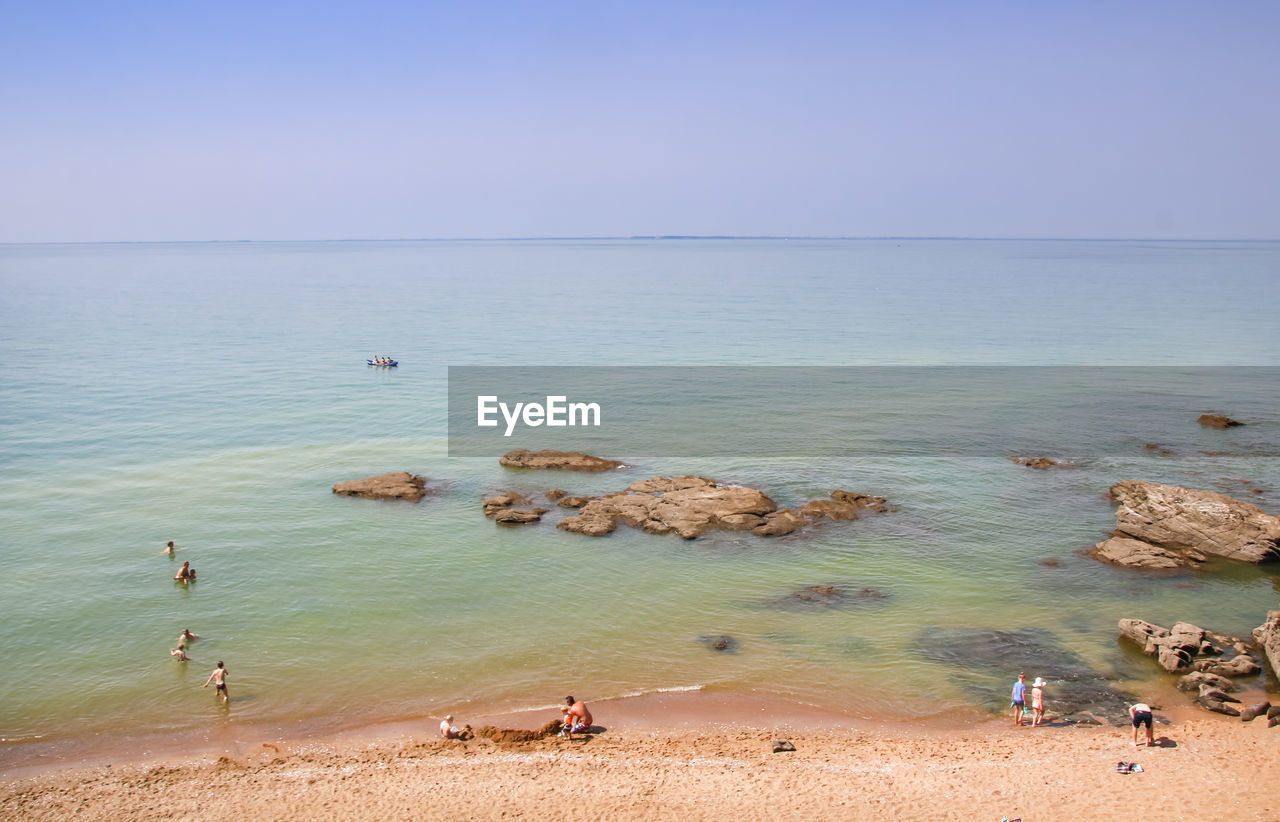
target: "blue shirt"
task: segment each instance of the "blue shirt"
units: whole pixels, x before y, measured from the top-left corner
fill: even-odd
[[[1018,681],[1013,685],[1012,699],[1014,703],[1021,703],[1025,701],[1025,692],[1026,686],[1024,682]]]

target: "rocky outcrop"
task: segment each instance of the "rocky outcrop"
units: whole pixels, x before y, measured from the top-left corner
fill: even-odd
[[[1114,537],[1095,545],[1088,553],[1099,560],[1126,567],[1146,569],[1175,569],[1184,567],[1190,562],[1186,556],[1139,540],[1123,537]]]
[[[1037,469],[1044,470],[1057,465],[1057,462],[1047,457],[1031,457],[1022,456],[1018,457],[1010,457],[1011,461],[1015,463]]]
[[[1155,656],[1163,669],[1172,673],[1192,671],[1178,681],[1178,689],[1196,693],[1195,702],[1210,710],[1232,716],[1240,716],[1240,711],[1229,704],[1241,702],[1227,694],[1236,688],[1229,678],[1250,676],[1260,672],[1260,666],[1239,638],[1202,629],[1190,623],[1178,622],[1170,630],[1139,619],[1121,619],[1118,625],[1121,637],[1140,646],[1147,655]],[[1222,659],[1228,647],[1235,655],[1229,659]]]
[[[340,482],[332,486],[332,492],[336,494],[373,499],[400,499],[418,503],[426,494],[424,478],[405,472],[393,472],[358,480]]]
[[[622,491],[599,497],[567,497],[559,501],[561,506],[579,508],[579,515],[561,520],[557,525],[560,529],[591,536],[602,536],[612,532],[619,522],[652,534],[674,533],[691,540],[710,530],[751,531],[758,536],[776,536],[790,533],[807,524],[823,519],[839,521],[857,520],[864,511],[884,512],[888,509],[883,498],[840,490],[832,491],[829,499],[812,501],[798,509],[778,509],[773,500],[758,490],[743,486],[725,485],[706,477],[686,475],[675,477],[658,477],[634,483]]]
[[[592,536],[601,536],[612,532],[619,522],[652,534],[674,533],[686,539],[693,539],[711,529],[742,530],[764,524],[763,515],[776,510],[776,504],[760,491],[742,486],[722,485],[708,477],[687,476],[661,477],[634,483],[623,491],[592,500],[580,508],[577,516],[563,519],[557,525],[560,529]]]
[[[482,503],[485,516],[499,523],[510,524],[526,524],[538,522],[549,509],[543,508],[517,508],[513,506],[528,506],[531,501],[528,497],[513,491],[508,491],[491,497],[485,498]]]
[[[1268,611],[1266,622],[1252,631],[1252,638],[1262,649],[1271,666],[1273,673],[1280,677],[1280,610]]]
[[[1088,553],[1099,559],[1133,567],[1161,568],[1189,566],[1214,557],[1257,563],[1280,559],[1280,519],[1254,506],[1220,493],[1131,480],[1111,486],[1110,495],[1120,506],[1116,513],[1116,528],[1111,539],[1098,544]]]
[[[508,467],[544,470],[562,470],[596,472],[611,470],[624,465],[621,461],[605,459],[577,452],[569,452],[554,450],[531,451],[524,449],[517,449],[507,453],[499,459],[500,464]]]
[[[1197,421],[1201,426],[1222,429],[1244,425],[1245,423],[1239,421],[1222,415],[1212,414],[1202,414]]]
[[[561,499],[567,496],[568,492],[562,489],[553,489],[546,492],[545,495],[548,500],[552,502],[556,502]]]
[[[799,507],[798,512],[807,519],[814,520],[825,518],[835,521],[846,521],[859,519],[859,511],[868,510],[882,513],[888,510],[885,499],[836,489],[830,495],[830,500],[814,500]]]

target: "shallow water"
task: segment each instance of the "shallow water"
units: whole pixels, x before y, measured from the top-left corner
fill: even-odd
[[[936,395],[913,391],[911,413],[965,446],[929,454],[891,446],[785,455],[613,453],[604,442],[591,449],[629,464],[605,476],[511,472],[491,460],[447,456],[447,365],[1017,365],[1278,366],[1280,347],[1268,329],[1280,262],[1280,244],[938,241],[533,241],[481,242],[0,246],[0,570],[0,736],[7,740],[71,738],[119,730],[196,729],[221,716],[237,722],[358,721],[480,707],[492,711],[548,704],[571,692],[599,699],[680,687],[769,694],[861,715],[939,715],[976,705],[967,672],[919,658],[919,635],[933,626],[1046,629],[1094,668],[1128,683],[1159,680],[1116,646],[1115,620],[1127,615],[1245,634],[1278,604],[1275,570],[1240,567],[1157,578],[1105,566],[1078,554],[1110,530],[1114,511],[1101,495],[1116,480],[1140,478],[1222,490],[1273,511],[1280,507],[1280,415],[1269,368],[1219,410],[1249,419],[1249,427],[1221,433],[1193,424],[1211,397],[1142,383],[1118,412],[1085,382],[1072,396],[1073,415],[1038,415],[1021,424],[1048,447],[1083,441],[1072,469],[1036,471],[1011,464],[998,429],[975,443],[950,412],[991,387],[977,380]],[[674,472],[749,484],[790,506],[841,488],[888,497],[896,511],[775,540],[721,532],[690,542],[621,529],[601,540],[556,531],[557,508],[539,526],[503,528],[480,516],[479,498],[496,490],[600,492]],[[331,484],[393,469],[425,474],[435,492],[417,506],[336,497]],[[779,597],[818,583],[880,592],[841,608],[777,607]],[[200,685],[219,658],[227,662],[234,704],[226,715]],[[185,666],[166,654],[183,626],[200,635]],[[183,558],[199,570],[199,583],[184,588],[169,579]],[[398,370],[368,369],[362,359],[379,351],[399,357]],[[699,638],[725,633],[737,640],[734,653],[715,653]],[[175,561],[159,553],[169,538],[181,545]]]

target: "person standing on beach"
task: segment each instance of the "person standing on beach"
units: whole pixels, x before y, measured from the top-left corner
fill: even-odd
[[[1025,706],[1025,694],[1026,690],[1025,677],[1025,672],[1020,672],[1018,678],[1013,687],[1011,704],[1013,711],[1013,716],[1014,724],[1018,726],[1023,725],[1023,713]]]
[[[215,689],[221,696],[223,702],[228,704],[229,698],[226,680],[228,675],[224,665],[223,661],[219,661],[216,667],[202,687],[207,687],[212,681],[215,685]]]
[[[1031,701],[1031,705],[1033,712],[1033,727],[1040,725],[1043,720],[1044,714],[1043,689],[1046,684],[1042,677],[1037,677],[1032,684]]]
[[[1138,747],[1138,728],[1145,724],[1146,728],[1146,747],[1154,747],[1153,730],[1153,714],[1150,706],[1145,703],[1136,703],[1129,708],[1133,729],[1133,746]]]

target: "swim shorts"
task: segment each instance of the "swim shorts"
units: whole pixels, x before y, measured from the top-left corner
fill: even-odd
[[[1153,717],[1152,713],[1143,711],[1134,712],[1132,720],[1134,728],[1137,728],[1144,724],[1145,724],[1148,729],[1152,729]]]

